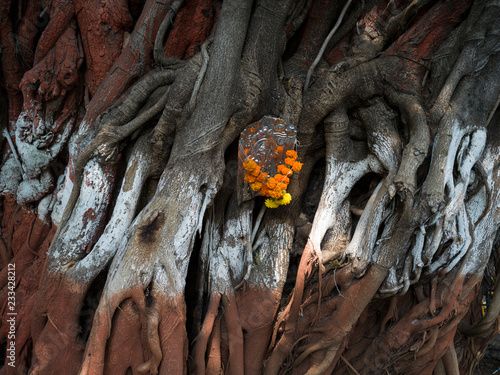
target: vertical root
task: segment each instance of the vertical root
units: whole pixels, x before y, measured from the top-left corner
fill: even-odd
[[[214,293],[211,297],[206,315],[200,332],[195,339],[195,343],[193,349],[193,358],[195,363],[196,369],[196,374],[200,375],[205,373],[205,356],[209,339],[211,335],[213,335],[214,324],[216,319],[221,298],[220,294]]]
[[[160,315],[159,308],[156,304],[150,309],[149,309],[147,321],[147,338],[148,342],[152,355],[151,359],[145,363],[142,364],[137,367],[137,372],[144,374],[151,374],[155,375],[158,374],[158,368],[163,356],[161,347],[160,342],[159,331],[159,327]]]
[[[447,375],[458,375],[460,374],[458,361],[454,344],[453,341],[441,359],[442,361]]]
[[[219,316],[215,321],[211,338],[209,345],[209,355],[207,360],[206,371],[206,375],[220,375],[222,372],[221,344],[221,319]]]
[[[325,351],[324,359],[317,365],[312,367],[307,371],[306,375],[320,375],[324,373],[329,368],[333,361],[337,353],[337,351],[339,347],[339,345],[338,345],[331,347],[326,350]]]
[[[309,240],[305,248],[300,261],[298,269],[296,282],[292,297],[287,307],[288,313],[284,313],[275,326],[272,341],[273,342],[282,323],[285,323],[285,332],[273,349],[268,361],[264,374],[266,375],[277,374],[283,362],[288,355],[294,343],[294,332],[301,307],[304,290],[306,276],[312,268],[311,260],[314,256],[314,249],[311,241]]]
[[[114,314],[120,303],[132,295],[132,291],[128,290],[108,298],[107,296],[103,296],[95,315],[92,328],[92,331],[88,341],[83,363],[80,373],[82,375],[102,374],[104,370],[105,354],[106,343],[111,333],[111,321]]]
[[[222,298],[224,306],[226,309],[224,315],[228,331],[229,349],[229,357],[227,373],[230,375],[236,375],[243,374],[244,370],[244,358],[243,335],[235,298],[232,291],[227,291],[226,298]]]

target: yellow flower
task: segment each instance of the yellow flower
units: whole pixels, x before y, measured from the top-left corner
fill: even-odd
[[[279,204],[275,201],[277,200],[271,199],[266,199],[265,202],[266,207],[271,208],[275,208],[279,207]]]
[[[281,205],[286,205],[290,203],[292,199],[292,197],[290,193],[285,193],[283,196],[278,202]]]

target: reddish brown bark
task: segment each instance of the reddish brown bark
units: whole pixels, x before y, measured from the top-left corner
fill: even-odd
[[[88,99],[92,98],[111,67],[121,54],[123,48],[126,43],[132,28],[132,18],[127,8],[127,2],[118,0],[100,1],[95,0],[93,1],[75,1],[75,9],[81,36],[82,44],[85,52],[87,67],[85,77]]]
[[[274,318],[279,306],[280,298],[281,293],[267,288],[255,286],[247,286],[236,292],[236,302],[241,323],[244,335],[244,373],[249,375],[261,373],[262,364],[266,354],[273,327]]]
[[[0,5],[0,43],[2,46],[2,52],[0,55],[3,77],[3,84],[6,91],[9,102],[9,121],[12,122],[16,120],[21,110],[23,104],[22,97],[19,87],[23,72],[20,64],[15,53],[15,34],[10,16],[12,5],[14,1],[3,1]]]
[[[199,52],[202,44],[211,32],[214,22],[214,11],[211,0],[187,0],[177,15],[172,28],[164,45],[164,51],[167,57],[173,56],[182,59],[189,59]]]
[[[0,246],[4,245],[6,251],[2,259],[0,275],[0,284],[2,288],[0,295],[0,300],[4,301],[1,307],[2,319],[0,331],[0,340],[6,340],[9,329],[7,310],[7,263],[15,264],[16,280],[16,366],[22,373],[28,369],[31,362],[32,340],[31,324],[34,316],[34,305],[46,255],[54,231],[50,231],[50,227],[39,220],[35,213],[29,210],[20,208],[12,197],[3,197],[2,202],[3,215],[1,223],[1,231],[2,235]],[[18,373],[14,370],[6,366],[4,371],[12,371],[7,373]]]

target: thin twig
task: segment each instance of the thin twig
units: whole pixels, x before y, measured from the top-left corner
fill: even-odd
[[[4,136],[7,140],[12,151],[13,156],[18,165],[22,175],[23,175],[25,171],[23,166],[17,153],[16,149],[10,136],[10,135],[9,131],[5,128],[3,130]]]
[[[208,38],[203,44],[201,48],[201,53],[203,60],[203,62],[195,82],[191,97],[188,103],[187,107],[189,111],[193,110],[196,102],[197,95],[203,81],[208,65],[209,57],[207,49],[208,45],[212,42],[212,38]]]
[[[263,217],[266,210],[266,206],[264,205],[262,205],[255,223],[252,233],[251,239],[251,243],[253,244],[258,230]]]
[[[347,361],[343,355],[340,356],[340,357],[344,362],[356,375],[360,375],[359,372],[357,372],[355,368]]]
[[[57,331],[60,335],[64,337],[65,336],[67,336],[62,332],[61,332],[59,328],[56,325],[50,317],[49,313],[48,315],[47,313],[47,317],[49,321],[52,325]]]
[[[323,44],[316,58],[308,70],[304,87],[305,91],[308,88],[310,80],[315,68],[319,62],[329,42],[339,27],[343,18],[344,18],[346,12],[352,1],[353,0],[348,0],[341,12],[337,21],[333,28],[328,35]]]

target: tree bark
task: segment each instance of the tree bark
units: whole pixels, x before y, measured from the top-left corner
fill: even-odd
[[[362,2],[309,0],[37,1],[26,2],[5,1],[0,7],[0,123],[2,150],[0,169],[0,277],[2,374],[345,374],[456,374],[473,372],[479,354],[496,333],[500,305],[497,294],[500,166],[500,75],[499,2],[495,0],[411,1],[368,0]]]

